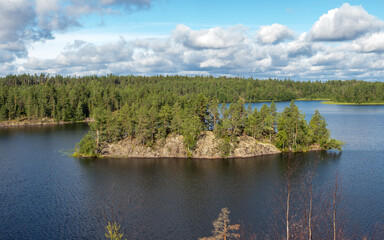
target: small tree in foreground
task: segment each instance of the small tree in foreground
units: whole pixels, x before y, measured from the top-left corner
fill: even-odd
[[[238,239],[240,238],[240,234],[234,232],[239,230],[240,226],[239,224],[231,225],[230,224],[229,214],[230,212],[227,208],[223,208],[217,219],[213,222],[214,230],[212,231],[213,235],[212,237],[208,237],[200,238],[200,240],[221,240]]]
[[[116,222],[110,223],[112,222],[108,222],[108,225],[106,227],[106,231],[105,236],[107,239],[116,240],[122,240],[123,238],[123,234],[119,232],[120,228],[120,225],[116,225],[118,224]]]

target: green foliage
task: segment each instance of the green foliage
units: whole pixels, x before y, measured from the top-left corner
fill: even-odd
[[[278,128],[277,126],[278,131],[276,143],[277,147],[284,150],[293,151],[301,151],[308,148],[309,142],[310,144],[310,139],[308,135],[308,126],[304,114],[301,113],[298,108],[292,100],[290,106],[285,108],[281,114],[278,120]]]
[[[309,133],[312,143],[319,143],[321,147],[324,147],[328,140],[329,140],[330,136],[329,130],[325,127],[327,126],[325,119],[320,114],[318,110],[315,110],[315,114],[312,117],[309,123]]]
[[[218,148],[223,157],[228,157],[230,154],[232,150],[231,139],[229,137],[226,137],[219,139],[218,144]]]
[[[219,140],[218,147],[223,157],[228,157],[235,147],[238,136],[247,135],[263,141],[269,141],[284,151],[305,151],[310,150],[312,146],[319,146],[323,149],[340,149],[340,145],[337,141],[330,139],[330,134],[325,120],[317,110],[308,125],[304,116],[293,101],[279,115],[273,102],[269,108],[265,103],[260,110],[245,109],[243,100],[239,99],[236,103],[230,104],[228,109],[224,103],[220,107],[215,103],[206,105],[205,98],[200,95],[200,100],[194,101],[180,98],[174,103],[167,103],[163,105],[155,101],[149,104],[145,102],[130,105],[124,105],[122,109],[114,112],[105,109],[95,108],[94,113],[95,122],[91,123],[91,131],[99,144],[115,142],[127,137],[135,138],[147,146],[151,146],[161,139],[165,139],[170,134],[180,134],[184,136],[184,142],[188,152],[191,153],[196,147],[198,138],[202,131],[213,131]]]
[[[224,155],[228,154],[228,138],[233,143],[239,136],[248,135],[257,139],[274,143],[281,149],[289,151],[297,151],[308,149],[311,144],[319,144],[324,148],[338,148],[337,142],[332,141],[324,119],[317,111],[308,125],[294,102],[279,115],[276,110],[276,105],[272,102],[270,106],[263,105],[260,110],[245,109],[245,101],[275,100],[284,101],[299,98],[328,98],[335,101],[364,102],[384,102],[384,83],[371,83],[355,81],[301,82],[286,80],[269,79],[265,80],[221,77],[215,78],[211,77],[159,76],[148,77],[142,76],[99,76],[71,77],[40,75],[23,75],[17,76],[11,75],[0,79],[0,121],[21,118],[36,119],[45,117],[63,121],[80,121],[92,116],[95,120],[91,125],[91,137],[86,136],[81,148],[88,153],[106,143],[115,142],[128,137],[136,138],[143,144],[150,146],[169,135],[174,133],[183,135],[189,152],[195,148],[199,134],[205,130],[214,131],[216,137],[224,139],[221,147]],[[231,103],[227,109],[226,103]],[[95,142],[95,147],[90,143]]]
[[[247,123],[245,129],[246,134],[254,138],[258,139],[262,137],[263,128],[262,126],[262,122],[260,119],[260,114],[257,109],[256,107],[253,112],[250,109],[248,114]]]
[[[190,150],[192,150],[196,148],[197,140],[199,135],[204,129],[199,117],[195,115],[190,118],[184,118],[183,124],[182,125],[182,129],[181,133],[184,137],[184,141],[186,145],[186,147]]]
[[[162,106],[159,111],[159,122],[160,122],[158,130],[158,138],[165,138],[168,134],[170,131],[171,122],[172,118],[172,108],[167,104],[163,106]]]
[[[244,105],[245,103],[243,99],[239,97],[238,101],[229,105],[227,116],[228,114],[230,121],[229,120],[230,127],[230,135],[233,136],[240,136],[243,132],[245,127],[247,115],[245,109]]]
[[[92,131],[90,131],[82,138],[80,142],[77,146],[77,151],[76,149],[75,155],[94,156],[96,156],[97,155],[96,150],[97,150],[96,141],[96,137]]]
[[[334,139],[330,139],[328,140],[327,141],[327,142],[323,144],[323,147],[325,150],[336,149],[340,151],[342,151],[341,147],[343,147],[341,146],[345,144],[341,141],[339,141]]]
[[[110,126],[108,123],[111,121],[112,113],[106,109],[98,108],[97,107],[94,111],[94,117],[95,121],[90,124],[90,127],[92,131],[96,133],[97,130],[99,134],[99,138],[98,141],[101,142],[110,142],[112,137],[114,136],[110,134],[111,132]]]
[[[113,112],[120,109],[126,105],[131,106],[145,102],[149,104],[148,109],[154,105],[158,108],[167,104],[171,107],[177,100],[184,99],[179,102],[182,109],[186,103],[185,99],[190,99],[191,111],[195,113],[204,124],[213,124],[212,119],[209,118],[208,113],[213,114],[209,106],[212,101],[237,103],[240,97],[247,102],[254,102],[265,100],[287,101],[300,98],[311,99],[328,99],[338,102],[367,103],[377,103],[384,102],[384,82],[366,82],[354,80],[348,81],[338,81],[317,82],[268,79],[264,80],[254,79],[220,77],[216,78],[197,76],[193,77],[177,76],[155,76],[151,77],[141,76],[116,76],[112,75],[104,76],[65,77],[58,75],[54,76],[44,75],[24,75],[11,75],[0,78],[0,120],[11,120],[22,117],[30,119],[44,118],[45,117],[63,121],[79,121],[94,115],[96,109],[100,108]]]

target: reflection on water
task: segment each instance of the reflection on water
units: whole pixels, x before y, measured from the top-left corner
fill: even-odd
[[[384,194],[383,190],[384,176],[384,106],[349,106],[323,105],[316,102],[297,102],[298,107],[310,118],[315,109],[319,109],[321,113],[326,119],[332,132],[332,137],[347,142],[342,153],[336,151],[270,155],[246,159],[210,160],[175,159],[75,159],[64,153],[74,147],[88,129],[86,125],[79,124],[38,128],[0,129],[0,239],[60,239],[103,238],[103,221],[113,216],[122,216],[122,227],[126,237],[134,234],[139,239],[195,239],[211,234],[212,222],[217,216],[221,208],[228,207],[231,212],[230,216],[233,223],[241,222],[258,232],[269,227],[276,219],[273,213],[277,206],[276,202],[285,184],[288,166],[293,165],[295,169],[294,179],[301,181],[309,171],[315,171],[315,186],[319,187],[334,181],[337,171],[342,179],[343,208],[347,214],[351,224],[355,229],[367,233],[371,232],[375,224],[384,222]],[[290,103],[277,103],[280,110]],[[259,108],[261,104],[253,104]]]

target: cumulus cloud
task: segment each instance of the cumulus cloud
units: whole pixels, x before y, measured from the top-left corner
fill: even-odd
[[[384,52],[384,32],[376,32],[360,38],[355,41],[354,44],[355,48],[359,51],[368,53],[379,52]]]
[[[59,4],[61,3],[57,0],[35,0],[35,7],[38,23],[38,27],[45,30],[50,32],[57,30],[65,30],[73,26],[80,26],[80,23],[73,18],[64,10],[62,8]]]
[[[76,26],[80,26],[78,19],[85,15],[93,13],[105,14],[116,13],[120,13],[123,11],[129,11],[148,9],[151,7],[153,0],[48,0],[35,0],[35,8],[38,19],[38,23],[41,28],[47,29],[52,31],[55,30],[65,30],[70,27]]]
[[[210,28],[211,29],[194,30],[184,25],[178,25],[173,32],[173,36],[176,42],[180,43],[189,48],[200,49],[212,48],[215,49],[226,48],[237,45],[242,43],[244,39],[244,33],[245,29],[242,25],[238,25],[230,27],[225,29],[220,27]]]
[[[130,42],[122,38],[118,38],[113,41],[96,44],[89,40],[72,40],[52,59],[33,57],[26,57],[28,43],[52,37],[56,31],[63,31],[76,25],[76,21],[81,15],[94,12],[103,13],[148,8],[152,2],[148,0],[125,1],[113,0],[70,0],[64,9],[59,7],[62,0],[53,0],[49,2],[38,0],[34,2],[27,0],[11,0],[16,4],[8,5],[0,5],[0,19],[3,24],[0,29],[0,69],[3,73],[42,72],[69,75],[110,74],[143,74],[147,75],[168,74],[183,74],[249,76],[261,78],[273,77],[306,80],[357,78],[375,80],[380,78],[384,67],[384,29],[382,29],[382,21],[366,13],[362,7],[345,4],[320,17],[309,32],[296,34],[286,26],[277,23],[260,27],[256,34],[241,25],[195,29],[185,25],[177,25],[168,36],[156,38],[138,38]],[[17,55],[26,59],[18,64],[11,64]],[[79,10],[62,16],[62,12],[69,11],[70,7],[75,7]],[[63,24],[53,23],[54,18],[61,19]],[[35,7],[35,11],[30,11],[31,7]]]
[[[111,13],[122,13],[121,9],[129,12],[137,10],[145,10],[150,8],[152,4],[153,0],[69,0],[70,4],[67,7],[66,11],[68,15],[75,16],[80,16],[85,14],[94,13],[108,14]],[[62,1],[64,0],[59,0]]]
[[[258,44],[253,38],[246,34],[243,26],[236,26],[225,28],[216,28],[197,30],[192,30],[187,26],[179,25],[167,39],[139,39],[129,42],[122,40],[98,46],[93,44],[78,40],[66,46],[65,50],[56,58],[48,61],[37,59],[32,59],[25,65],[27,69],[40,70],[44,65],[52,69],[59,69],[63,73],[70,72],[81,75],[88,74],[93,68],[99,74],[109,70],[115,73],[154,74],[178,74],[188,72],[218,74],[254,74],[267,71],[276,72],[289,64],[287,47],[285,44],[273,45]]]
[[[30,69],[41,70],[45,68],[50,69],[79,68],[85,71],[97,69],[106,69],[110,63],[125,62],[132,60],[133,49],[128,44],[122,37],[120,40],[112,43],[97,46],[93,44],[78,40],[75,41],[67,46],[63,52],[62,52],[54,59],[43,60],[34,58],[30,58],[25,67]]]
[[[360,6],[352,6],[345,2],[340,8],[332,9],[326,14],[322,15],[316,23],[315,23],[310,31],[310,35],[313,41],[338,41],[351,40],[355,39],[360,36],[367,33],[376,31],[384,27],[384,22],[373,16],[369,14]]]
[[[103,13],[116,12],[115,8],[122,8],[129,11],[149,8],[153,0],[92,0],[88,1],[82,0],[17,0],[0,0],[0,54],[1,52],[0,62],[11,62],[18,58],[26,57],[28,53],[28,48],[31,43],[38,41],[43,41],[49,39],[53,39],[56,31],[62,32],[74,27],[80,27],[81,25],[78,20],[85,14],[96,13]]]
[[[345,53],[341,51],[334,51],[330,52],[321,52],[312,57],[311,60],[313,66],[341,66],[340,64],[345,58]]]
[[[294,32],[294,31],[290,29],[286,26],[276,23],[274,23],[274,24],[266,26],[261,26],[256,35],[259,41],[264,44],[274,44],[278,43],[287,39],[293,38]]]
[[[25,39],[33,39],[40,34],[34,30],[25,31],[28,25],[33,25],[35,14],[30,11],[31,3],[27,0],[12,0],[11,2],[2,0],[0,2],[0,51],[1,53],[0,62],[4,62],[13,61],[16,56],[25,56],[27,51],[24,45]]]

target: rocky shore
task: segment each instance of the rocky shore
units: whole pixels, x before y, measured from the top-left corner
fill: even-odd
[[[180,135],[170,135],[167,139],[159,140],[154,146],[150,147],[141,144],[135,139],[128,138],[115,143],[106,144],[101,151],[100,157],[117,158],[197,158],[204,159],[233,158],[245,158],[257,156],[281,153],[281,151],[272,144],[259,142],[253,138],[248,136],[242,136],[238,138],[236,143],[231,143],[231,149],[228,155],[225,157],[220,149],[220,141],[214,136],[213,132],[205,131],[200,134],[197,143],[197,147],[191,151],[186,148],[184,142],[184,137]]]
[[[73,122],[59,121],[49,118],[44,118],[40,119],[30,120],[26,118],[22,118],[22,119],[6,121],[1,121],[0,124],[0,128],[5,128],[20,127],[39,126],[56,125],[60,125],[72,123]],[[92,119],[88,118],[83,121],[80,122],[90,122],[94,120]]]

